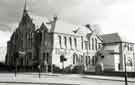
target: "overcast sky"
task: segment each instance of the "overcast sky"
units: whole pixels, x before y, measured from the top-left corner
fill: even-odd
[[[100,27],[103,33],[108,33],[117,32],[121,34],[122,35],[126,36],[128,40],[135,42],[135,38],[132,37],[135,36],[134,30],[135,20],[135,0],[27,0],[27,5],[29,12],[38,16],[42,16],[50,18],[51,17],[55,15],[59,16],[60,19],[66,21],[70,23],[77,24],[83,24],[81,25],[88,24],[99,24]],[[15,28],[13,28],[16,23],[20,21],[24,5],[24,0],[0,0],[0,42],[0,46],[6,46],[6,43],[9,39],[11,35],[11,34]]]

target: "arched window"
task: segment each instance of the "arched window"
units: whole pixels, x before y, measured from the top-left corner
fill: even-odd
[[[91,42],[90,38],[88,42],[89,44],[89,50],[91,50]]]
[[[94,55],[93,57],[92,55],[92,65],[95,65],[96,60]]]
[[[89,55],[89,64],[91,64],[91,57]]]
[[[88,65],[88,57],[87,55],[85,59],[86,65]]]
[[[76,64],[77,58],[77,54],[75,52],[73,55],[73,64]]]
[[[84,56],[80,55],[81,59],[81,64],[83,64],[83,57]]]
[[[75,48],[77,48],[77,40],[78,39],[74,38]]]
[[[99,49],[97,47],[97,39],[95,37],[95,50]]]
[[[67,48],[67,38],[65,36],[64,39],[65,48]]]
[[[94,50],[94,38],[92,38],[92,50]]]
[[[83,51],[83,36],[81,36],[81,45]]]
[[[72,40],[70,36],[69,39],[70,47],[72,50]]]
[[[59,45],[61,49],[62,47],[61,40],[61,36],[57,36],[59,37]]]

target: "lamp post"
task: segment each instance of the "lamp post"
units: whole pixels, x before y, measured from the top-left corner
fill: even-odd
[[[127,73],[126,64],[126,56],[124,54],[124,59],[125,71],[125,85],[128,85],[127,77]]]
[[[127,69],[126,62],[126,55],[124,53],[124,61],[125,73],[125,85],[128,85],[127,76],[127,71],[126,67]],[[125,42],[124,51],[126,49],[127,45]]]
[[[86,54],[87,52],[86,61],[86,67],[88,70],[88,60],[87,59],[89,54],[88,51],[88,43],[89,43],[87,39],[85,42],[86,47],[85,47],[87,51]]]

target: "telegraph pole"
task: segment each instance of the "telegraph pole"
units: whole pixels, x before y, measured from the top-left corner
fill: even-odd
[[[127,73],[126,64],[126,56],[124,54],[124,59],[125,71],[125,85],[128,85],[127,77]]]

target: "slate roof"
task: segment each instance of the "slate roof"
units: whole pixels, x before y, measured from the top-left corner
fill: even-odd
[[[70,23],[63,21],[59,19],[58,18],[55,24],[55,27],[53,31],[54,32],[67,34],[78,35],[84,35],[84,36],[89,33],[93,33],[92,32],[91,28],[85,27],[87,26],[79,25],[74,25]],[[50,20],[49,20],[45,17],[38,16],[33,14],[29,12],[28,13],[28,14],[32,20],[33,24],[35,24],[36,29],[39,29],[42,24],[44,23],[44,24],[47,28],[50,33],[52,26],[51,28],[51,24],[46,24],[52,21]],[[76,33],[74,32],[76,29]]]
[[[69,34],[74,34],[73,30],[77,28],[77,26],[63,21],[58,19],[56,22],[54,30],[54,32],[62,33]]]
[[[108,43],[119,42],[126,41],[123,39],[122,38],[118,33],[113,33],[111,34],[107,34],[101,35],[102,40],[103,38],[103,43]]]

